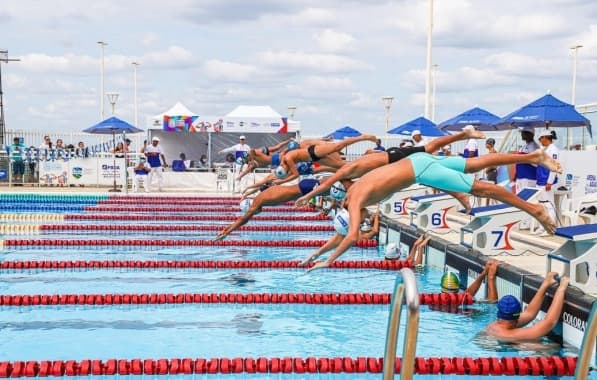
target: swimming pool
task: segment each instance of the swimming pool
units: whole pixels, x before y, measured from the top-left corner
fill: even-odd
[[[112,358],[127,360],[128,370],[134,358],[220,358],[217,364],[221,373],[222,358],[281,358],[281,364],[287,358],[375,358],[383,356],[388,309],[387,304],[374,305],[287,303],[202,303],[191,302],[180,304],[68,305],[0,306],[0,361],[77,361],[79,366],[87,359],[108,361]],[[369,269],[329,269],[306,274],[303,269],[157,268],[87,268],[83,269],[1,269],[0,291],[1,295],[102,294],[251,294],[388,293],[392,288],[397,271]],[[192,260],[245,261],[301,260],[316,248],[291,247],[209,246],[125,247],[4,247],[1,261],[114,260],[152,260],[185,261]],[[417,357],[517,357],[531,355],[576,355],[573,348],[555,345],[544,351],[533,347],[489,346],[476,335],[495,315],[494,305],[475,304],[465,313],[447,313],[428,306],[422,307]],[[419,292],[426,293],[437,292],[441,271],[430,268],[418,271]],[[382,248],[352,248],[342,260],[382,260]],[[103,236],[122,240],[161,237],[160,233],[141,234],[107,230]],[[278,240],[280,233],[273,231],[241,231],[242,239]],[[71,238],[79,240],[94,239],[99,235],[70,230]],[[332,232],[318,231],[302,235],[311,239],[327,238]],[[330,375],[345,378],[372,378],[370,374]],[[62,233],[52,233],[48,238],[62,238]],[[302,232],[285,232],[291,237]],[[258,378],[268,378],[273,375],[261,374]],[[301,378],[316,377],[302,373]],[[203,363],[206,373],[210,365]],[[113,223],[108,220],[95,223]]]

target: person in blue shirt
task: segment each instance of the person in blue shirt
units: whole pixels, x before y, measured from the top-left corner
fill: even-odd
[[[24,173],[25,167],[23,159],[23,155],[25,150],[25,146],[20,141],[20,137],[14,137],[13,143],[9,148],[10,155],[12,166],[13,182],[22,182]]]

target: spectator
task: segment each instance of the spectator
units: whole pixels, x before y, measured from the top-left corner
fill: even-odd
[[[403,139],[399,145],[399,148],[414,147],[414,143],[413,141],[409,139],[405,139],[404,141]]]
[[[138,163],[133,170],[135,174],[133,180],[133,192],[138,192],[139,188],[139,183],[142,182],[146,193],[149,192],[149,184],[148,175],[151,171],[151,167],[146,163],[145,157],[140,157]]]
[[[179,156],[180,160],[182,160],[184,164],[186,169],[190,168],[190,163],[191,161],[186,159],[186,154],[182,152],[181,152]]]
[[[421,134],[422,133],[418,130],[414,130],[411,134],[412,141],[413,139],[414,141],[414,147],[419,147],[424,146],[427,142],[423,137]]]
[[[58,150],[65,150],[66,148],[64,144],[62,139],[58,139],[56,140],[55,149]]]
[[[132,152],[131,143],[132,141],[128,138],[125,139],[124,149],[125,153],[129,153]]]
[[[489,167],[485,169],[485,176],[487,180],[493,183],[497,183],[497,167]],[[491,138],[488,138],[485,143],[486,148],[488,152],[488,154],[497,153],[497,152],[494,146],[495,146],[495,139]]]
[[[76,151],[77,156],[86,158],[89,157],[89,151],[87,147],[85,145],[83,141],[80,141],[78,144]]]
[[[20,141],[20,137],[13,137],[13,144],[9,147],[9,151],[12,165],[13,182],[23,182],[23,178],[25,167],[23,159],[23,155],[25,151],[25,146]]]
[[[451,145],[446,145],[445,147],[444,145],[438,153],[439,156],[452,156],[451,147]]]
[[[208,168],[209,166],[207,160],[207,156],[204,154],[202,154],[197,164],[197,167],[200,168]]]
[[[143,154],[144,154],[147,147],[147,140],[144,140],[143,143],[143,145],[141,149],[140,148],[140,153]]]
[[[41,145],[40,143],[39,149],[42,150],[48,150],[52,149],[52,142],[50,136],[46,136],[48,135],[44,136],[44,140]]]
[[[111,150],[110,151],[110,152],[115,154],[115,156],[121,158],[125,156],[126,150],[125,146],[123,142],[118,142],[115,148]]]
[[[148,185],[151,189],[154,177],[157,179],[158,187],[158,191],[162,191],[163,181],[163,174],[162,176],[163,168],[167,167],[166,159],[160,146],[159,145],[160,140],[157,136],[152,138],[152,144],[147,146],[144,151],[148,162],[151,168],[151,170],[148,176]]]
[[[528,327],[526,325],[533,321],[539,312],[547,291],[552,286],[558,282],[556,279],[557,272],[549,272],[525,310],[523,312],[521,304],[517,298],[511,295],[507,295],[503,297],[498,301],[497,310],[497,320],[488,325],[485,330],[487,334],[491,335],[501,341],[512,342],[527,340],[536,340],[548,334],[556,325],[559,319],[564,304],[565,294],[569,281],[568,277],[561,278],[545,317],[541,320]]]
[[[381,144],[381,139],[378,138],[376,141],[376,145],[373,149],[373,150],[378,151],[385,151],[386,149]]]
[[[555,202],[554,197],[553,185],[557,184],[558,180],[557,174],[545,168],[538,166],[536,170],[536,184],[540,191],[539,200],[546,208],[553,219],[556,220]],[[555,131],[546,130],[541,131],[538,138],[540,143],[547,155],[557,161],[560,152],[553,142],[556,137]],[[535,232],[536,234],[545,235],[545,230],[540,226]]]
[[[526,187],[531,188],[536,188],[536,178],[537,166],[532,164],[524,163],[519,163],[515,165],[515,190],[518,191]],[[524,142],[519,148],[518,153],[523,154],[529,154],[540,148],[539,146],[534,140],[534,128],[528,126],[521,129],[521,137]],[[523,219],[519,224],[519,229],[524,230],[530,228],[530,219]]]
[[[469,139],[466,144],[463,153],[460,155],[465,158],[470,158],[477,157],[479,156],[477,140],[475,139]],[[472,125],[467,125],[462,129],[465,130],[475,130],[476,128]]]
[[[172,165],[172,170],[177,172],[181,172],[184,171],[190,167],[190,160],[186,160],[186,156],[185,153],[180,153],[179,158],[178,160],[173,160]]]
[[[232,152],[234,152],[234,159],[239,158],[244,158],[245,153],[245,151],[247,156],[250,149],[250,145],[246,144],[246,139],[244,135],[239,136],[240,143],[224,149],[223,149],[218,152],[220,154]]]

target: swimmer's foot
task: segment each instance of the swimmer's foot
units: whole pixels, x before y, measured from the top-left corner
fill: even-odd
[[[543,227],[546,233],[553,235],[556,229],[556,224],[551,218],[547,209],[543,205],[539,204],[536,214],[533,215],[540,223]]]
[[[485,137],[484,133],[480,132],[482,131],[465,129],[462,131],[468,139],[484,139]]]
[[[548,155],[543,149],[538,149],[528,154],[533,159],[533,163],[540,165],[554,172],[561,174],[563,170],[560,163]]]
[[[469,214],[472,208],[469,200],[469,196],[467,194],[463,193],[451,193],[452,196],[464,207],[465,213],[465,214]]]

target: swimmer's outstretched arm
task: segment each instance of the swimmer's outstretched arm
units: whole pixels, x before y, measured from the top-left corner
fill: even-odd
[[[269,174],[261,180],[253,184],[246,187],[245,190],[256,189],[260,188],[262,186],[271,182],[276,178],[274,174]]]
[[[289,143],[295,139],[292,138],[290,138],[270,147],[268,147],[269,152],[272,153],[276,152]]]
[[[232,232],[245,224],[250,220],[253,215],[261,209],[261,201],[254,201],[254,202],[249,209],[244,215],[240,217],[233,223],[220,232],[214,239],[214,241],[222,240]]]
[[[326,243],[307,258],[300,262],[300,266],[306,265],[316,259],[323,254],[337,247],[344,237],[337,233],[330,239]]]
[[[328,267],[338,258],[357,242],[359,237],[360,221],[361,209],[359,204],[353,202],[348,204],[348,210],[350,218],[348,234],[344,237],[340,243],[326,261],[319,262],[306,271],[309,272],[314,270]]]
[[[253,171],[257,166],[255,163],[255,161],[251,161],[246,165],[245,169],[241,172],[237,178],[239,180],[243,178],[245,176]]]

